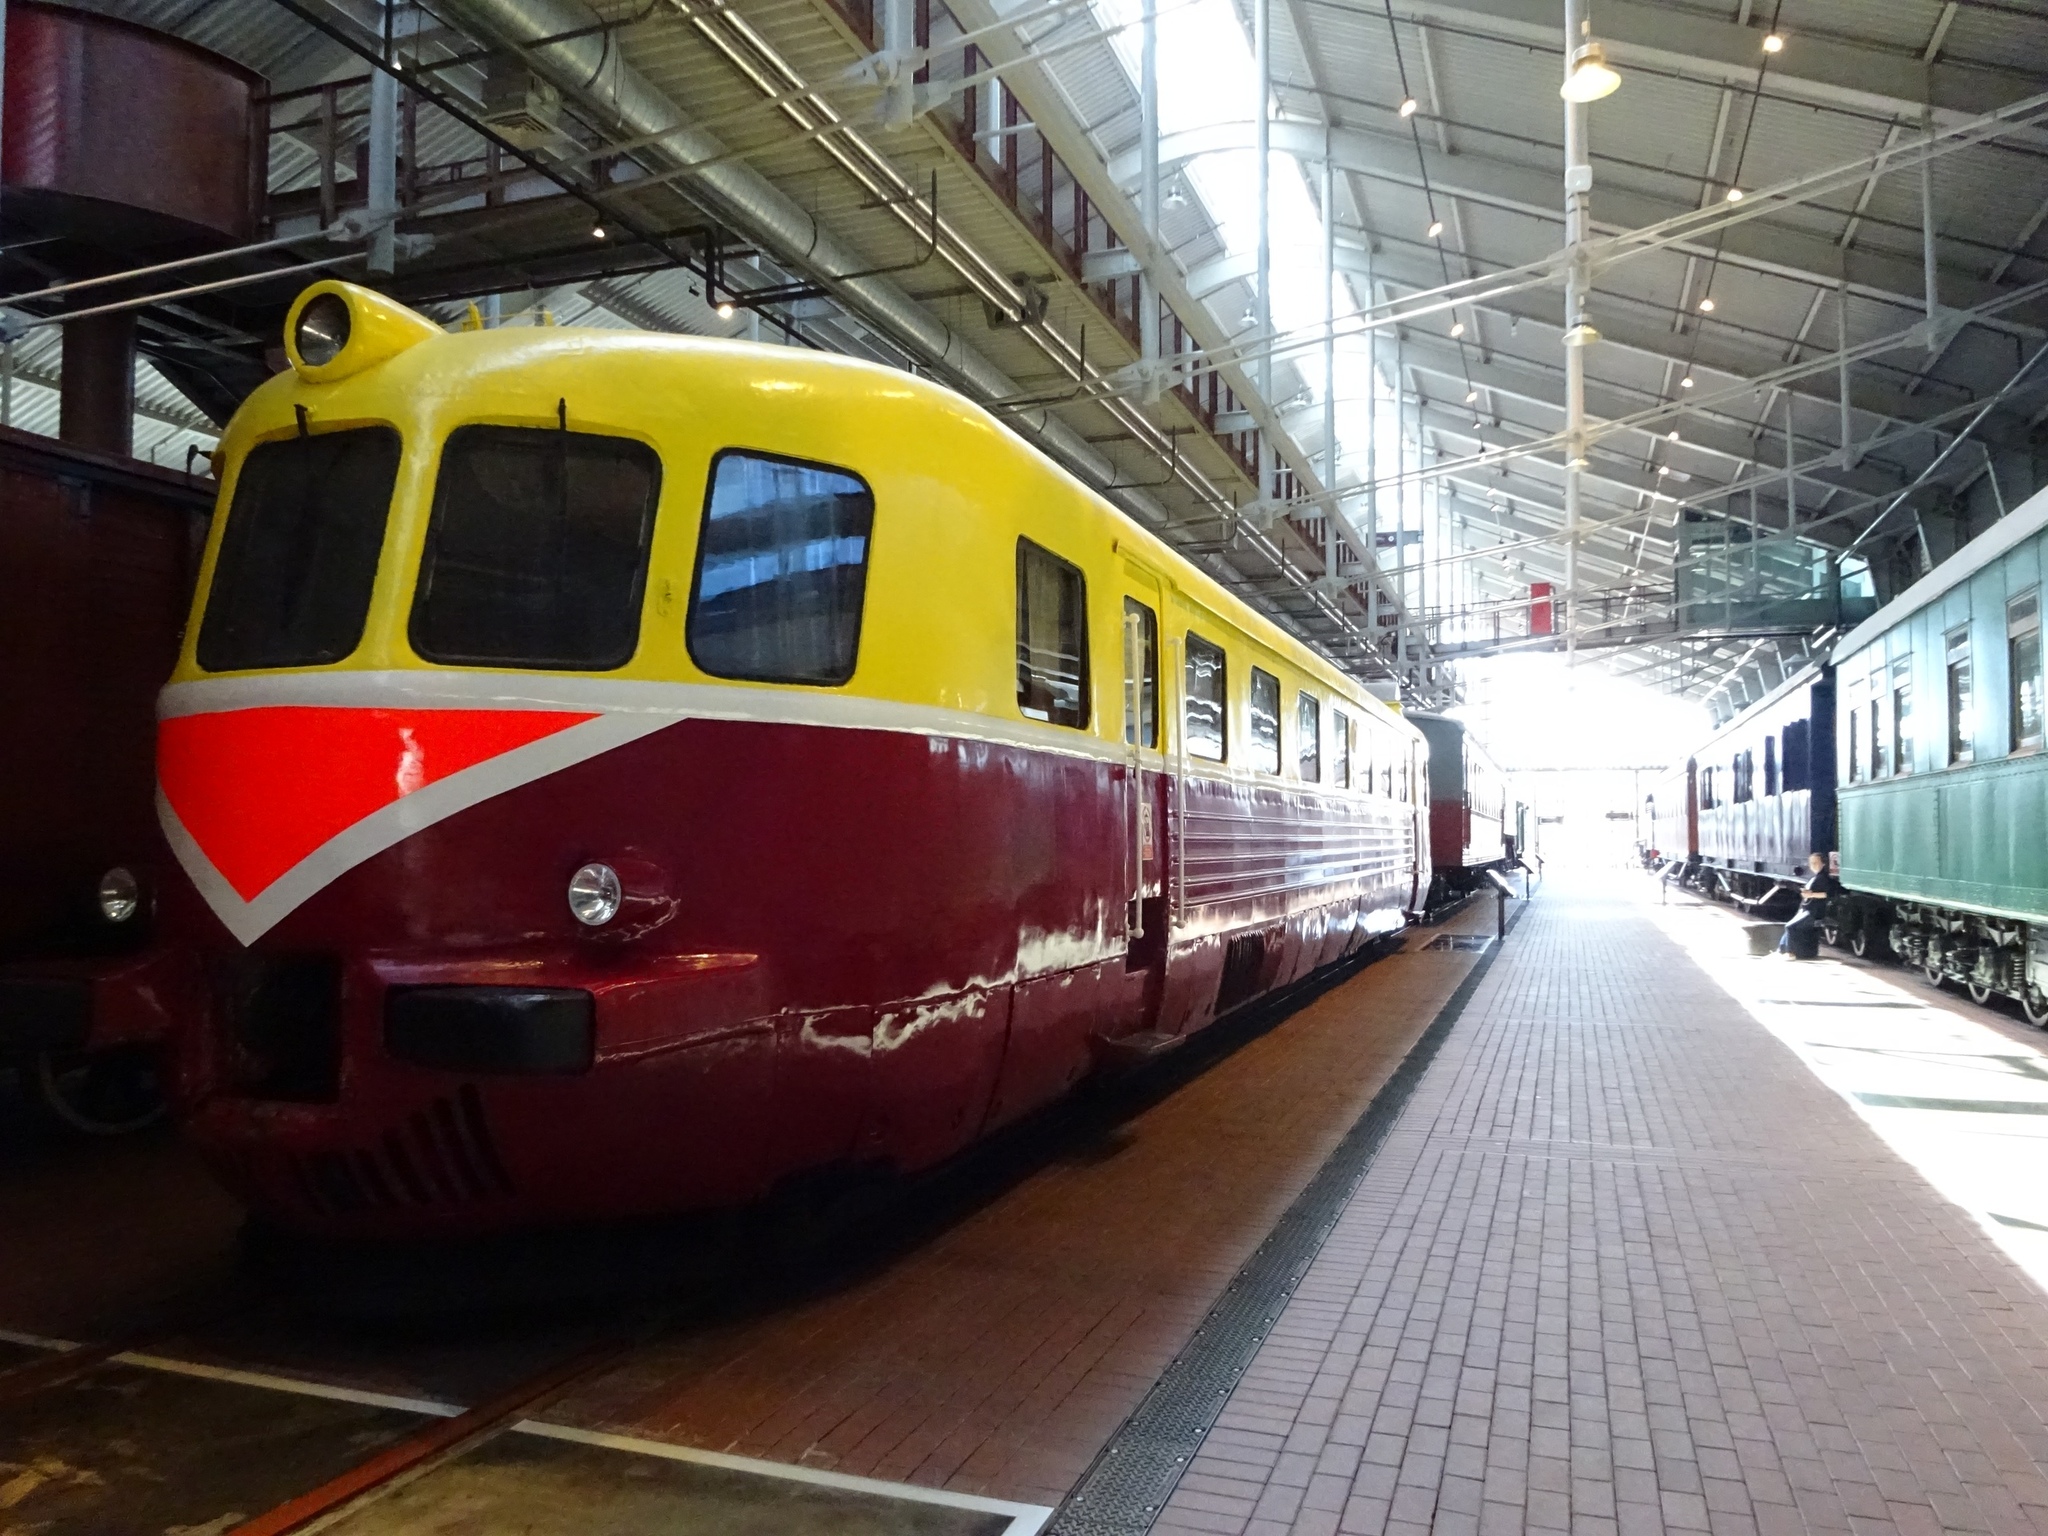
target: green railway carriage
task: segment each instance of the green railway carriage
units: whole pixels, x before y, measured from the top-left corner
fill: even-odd
[[[1836,648],[1840,877],[1850,894],[1845,921],[1882,935],[1901,958],[1924,968],[1931,979],[1961,981],[1980,1002],[1997,993],[2020,1000],[2031,1022],[2048,1025],[2048,753],[2044,753],[2042,586],[2048,571],[2048,491],[2037,494],[1848,634]]]

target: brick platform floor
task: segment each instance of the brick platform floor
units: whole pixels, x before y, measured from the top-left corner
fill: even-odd
[[[1633,905],[1637,893],[1608,876],[1570,888],[1555,880],[1509,940],[1158,1523],[1159,1532],[1892,1531],[2048,1532],[2048,1301],[1964,1213],[1944,1201]]]

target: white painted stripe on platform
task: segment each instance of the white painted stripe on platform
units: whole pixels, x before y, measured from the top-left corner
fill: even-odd
[[[12,1343],[26,1347],[61,1352],[68,1352],[81,1347],[78,1342],[0,1328],[0,1342]]]
[[[1011,1522],[1004,1536],[1037,1536],[1054,1512],[1051,1508],[762,1460],[638,1438],[524,1419],[510,1427],[514,1432],[837,1489],[1009,1517]]]
[[[451,1418],[465,1411],[461,1406],[435,1400],[403,1397],[268,1373],[198,1363],[145,1353],[123,1352],[110,1357],[112,1361],[154,1371],[420,1414],[425,1416]]]

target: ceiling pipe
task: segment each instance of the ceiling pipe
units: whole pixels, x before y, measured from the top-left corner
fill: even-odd
[[[679,108],[619,55],[616,43],[607,33],[588,31],[591,14],[566,0],[446,0],[449,17],[491,44],[514,51],[564,93],[632,139],[648,141],[634,158],[661,162],[661,171],[684,172],[692,194],[779,262],[829,287],[853,312],[972,395],[986,400],[1017,395],[1018,385],[947,325],[882,276],[840,276],[868,271],[873,266],[751,167],[731,157],[719,139],[690,125]],[[1043,447],[1100,487],[1114,484],[1115,467],[1077,432],[1043,411],[1035,419],[1013,414],[1008,420],[1036,435]],[[1148,499],[1123,494],[1156,522],[1165,514]]]

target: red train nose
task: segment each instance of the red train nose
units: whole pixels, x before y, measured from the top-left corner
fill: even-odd
[[[471,708],[407,709],[282,705],[173,716],[160,722],[158,773],[168,832],[186,860],[195,851],[241,902],[249,903],[344,833],[433,784],[595,717],[589,712]]]

